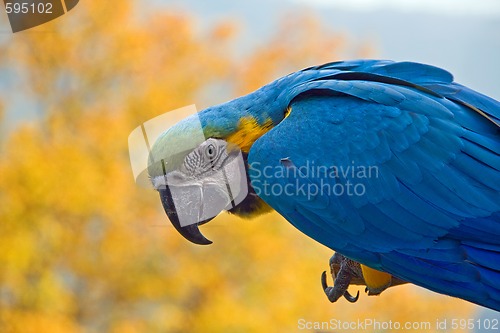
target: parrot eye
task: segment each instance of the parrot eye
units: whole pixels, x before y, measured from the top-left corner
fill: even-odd
[[[216,156],[216,147],[212,144],[211,144],[206,147],[205,152],[206,157],[211,160],[215,158]]]

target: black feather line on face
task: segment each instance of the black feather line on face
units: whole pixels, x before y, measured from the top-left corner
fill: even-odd
[[[268,213],[274,210],[257,195],[251,184],[248,169],[248,153],[242,152],[242,155],[244,160],[246,176],[248,187],[248,193],[244,200],[237,205],[228,211],[228,212],[236,215],[243,218],[252,218],[262,214]]]

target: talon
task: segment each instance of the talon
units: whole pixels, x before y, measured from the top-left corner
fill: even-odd
[[[326,271],[324,271],[321,276],[321,281],[323,289],[327,297],[332,303],[336,301],[336,299],[332,298],[332,294],[333,295],[335,290],[334,289],[333,287],[329,287],[327,283],[327,280]]]
[[[329,288],[330,288],[327,283],[326,271],[325,270],[322,274],[321,279],[322,286],[324,291],[326,292],[326,289]]]
[[[357,301],[359,297],[359,290],[355,298],[346,290],[349,285],[349,275],[345,275],[345,271],[340,275],[341,279],[335,279],[333,287],[328,286],[327,280],[326,271],[324,271],[321,276],[321,281],[322,287],[330,302],[334,303],[343,295],[349,302],[353,303]],[[347,278],[347,281],[341,278]]]
[[[322,274],[321,279],[322,286],[325,293],[326,294],[329,301],[333,303],[337,301],[340,296],[338,293],[338,289],[335,288],[335,286],[333,287],[328,286],[327,281],[326,271],[325,270]]]
[[[348,301],[352,303],[358,302],[357,301],[359,298],[359,291],[358,289],[357,294],[354,298],[348,291],[345,291],[344,296],[347,300]]]
[[[350,285],[357,285],[366,286],[364,290],[369,296],[378,295],[387,288],[397,285],[407,283],[406,281],[397,278],[385,272],[379,271],[363,265],[336,252],[329,260],[330,271],[334,281],[332,287],[329,287],[326,280],[326,271],[322,275],[322,283],[323,289],[328,298],[332,303],[337,301],[342,296],[352,303],[358,302],[360,291],[357,292],[356,296],[352,296],[347,290]]]
[[[350,284],[360,284],[358,283],[352,283],[353,281],[362,280],[361,269],[359,268],[359,264],[349,259],[338,253],[335,253],[330,259],[329,264],[334,282],[332,287],[329,287],[326,280],[326,272],[323,272],[321,279],[323,289],[328,298],[332,303],[337,301],[342,295],[348,302],[355,303],[359,298],[359,290],[355,296],[352,296],[347,290]]]

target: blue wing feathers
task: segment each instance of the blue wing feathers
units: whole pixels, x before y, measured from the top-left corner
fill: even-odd
[[[458,200],[457,204],[460,204],[469,207],[468,211],[475,210],[474,216],[490,215],[492,211],[500,210],[499,204],[500,202],[493,199],[496,193],[488,188],[481,187],[480,185],[469,176],[458,171],[454,168],[448,166],[428,178],[437,183],[439,187],[451,191],[445,196]],[[478,207],[482,207],[479,211]]]
[[[412,191],[419,197],[424,199],[429,206],[430,204],[446,214],[469,217],[474,217],[473,212],[470,212],[467,208],[462,206],[463,202],[457,198],[453,193],[439,184],[434,180],[429,172],[425,172],[423,182],[412,185]]]
[[[399,247],[405,247],[407,242],[420,242],[423,238],[423,234],[412,232],[406,227],[404,225],[394,221],[391,216],[393,214],[387,215],[372,204],[369,204],[362,207],[359,211],[361,218],[365,220],[380,221],[389,221],[393,223],[374,223],[370,225],[374,230],[371,231],[371,235],[375,238],[383,239],[382,235],[376,235],[379,234],[385,234],[397,239],[400,242]]]
[[[290,115],[253,144],[248,162],[257,161],[264,165],[277,165],[280,159],[288,157],[299,167],[312,160],[318,165],[336,166],[341,169],[354,165],[378,166],[377,177],[359,178],[350,174],[326,180],[331,185],[345,185],[349,182],[362,185],[366,190],[363,196],[336,195],[319,193],[311,197],[298,194],[291,196],[265,196],[261,197],[305,234],[355,260],[438,292],[463,298],[500,311],[500,146],[499,133],[500,103],[454,82],[451,73],[436,67],[413,63],[368,60],[332,63],[310,68],[279,82],[280,92],[277,99],[292,107]],[[319,185],[320,179],[309,177],[300,181]],[[273,179],[284,187],[295,179]]]
[[[474,226],[462,224],[460,228],[454,229],[449,232],[449,237],[453,237],[467,241],[471,240],[476,242],[480,242],[486,244],[495,244],[498,240],[498,235],[490,233],[490,232],[476,228]]]
[[[417,129],[421,128],[423,130],[427,128],[427,125],[424,123],[418,124],[414,124],[414,119],[407,113],[402,113],[398,108],[394,107],[391,107],[387,110],[395,109],[400,111],[400,113],[398,117],[391,120],[387,120],[387,125],[386,127],[387,131],[391,133],[391,135],[399,133],[407,129],[407,127],[412,125],[416,127]],[[393,115],[388,115],[389,118]]]
[[[392,151],[396,153],[400,153],[404,151],[410,147],[410,143],[407,136],[405,132],[401,131],[402,132],[394,132],[390,134],[392,135],[387,136],[388,143],[390,146]]]
[[[305,216],[297,210],[288,212],[282,212],[283,216],[287,218],[295,227],[305,234],[309,235],[314,232],[317,232],[318,228],[317,225],[312,224],[315,220],[314,216],[308,216],[309,214]],[[333,233],[327,228],[320,228],[321,232],[317,234],[315,239],[319,242],[324,244],[333,241],[337,242],[341,247],[347,247],[348,245],[347,239],[343,238],[341,235],[337,235]]]
[[[464,147],[463,152],[479,161],[484,165],[494,169],[498,171],[500,170],[500,162],[498,156],[498,152],[490,151],[489,149],[485,149],[476,143],[468,140],[463,140]]]
[[[474,152],[478,154],[486,154],[490,152],[493,153],[493,157],[488,160],[497,160],[494,158],[500,154],[500,142],[498,142],[498,139],[488,135],[480,135],[476,133],[468,131],[463,134],[462,138],[464,139],[464,143],[471,142],[479,146],[481,146],[481,150],[475,150]],[[498,165],[499,161],[495,163],[492,161],[492,165],[498,170],[499,169]],[[467,153],[470,154],[472,151],[468,149]],[[470,155],[473,156],[474,154]],[[478,159],[481,160],[481,158]]]
[[[373,72],[400,79],[417,84],[430,83],[434,82],[439,83],[450,83],[454,80],[452,74],[440,68],[433,66],[409,62],[397,62],[395,63],[389,63],[374,69]]]
[[[431,127],[430,125],[424,140],[430,141],[434,145],[439,147],[442,151],[449,152],[450,155],[447,156],[450,158],[456,158],[457,154],[455,153],[451,153],[450,151],[456,152],[463,149],[464,144],[457,134],[450,133],[446,133],[439,129],[433,121]],[[444,157],[446,158],[447,154],[445,153]]]
[[[376,206],[380,211],[388,216],[397,216],[398,218],[393,220],[400,224],[404,224],[407,229],[414,233],[429,237],[430,239],[434,239],[428,235],[439,235],[441,236],[447,234],[447,229],[444,227],[438,226],[428,223],[423,219],[410,212],[402,206],[393,202],[385,201]]]
[[[500,271],[500,261],[497,260],[499,252],[482,249],[478,249],[470,246],[464,245],[465,250],[470,261],[482,266],[488,268],[498,271]]]
[[[500,244],[495,244],[493,243],[498,242],[498,240],[493,239],[493,242],[481,241],[461,240],[462,244],[467,245],[474,247],[478,249],[483,249],[492,251],[500,253]]]
[[[497,236],[500,234],[500,213],[497,212],[487,217],[480,217],[463,219],[458,227],[454,228],[449,231],[450,236],[460,239],[482,243],[500,245],[500,237]]]
[[[400,275],[401,279],[411,280],[418,276],[423,278],[423,284],[430,289],[436,290],[434,288],[441,285],[452,286],[450,291],[455,292],[462,297],[477,297],[482,288],[479,291],[476,284],[480,278],[478,272],[471,267],[464,264],[459,264],[454,266],[450,266],[438,261],[425,260],[411,255],[404,255],[400,253],[392,253],[389,255],[384,255],[381,261],[382,265],[404,272],[404,275]],[[488,297],[485,293],[481,296]]]
[[[498,124],[500,124],[500,110],[498,105],[498,101],[470,89],[457,83],[453,83],[446,85],[441,83],[427,86],[429,88],[454,101],[456,101],[466,105],[470,105],[475,107],[486,113],[489,116]]]
[[[403,159],[396,155],[389,160],[386,164],[392,171],[399,181],[403,184],[412,184],[419,183],[423,178],[421,170],[416,161],[411,160]],[[396,153],[400,151],[395,150]]]
[[[436,262],[459,262],[465,260],[466,256],[462,252],[448,249],[441,250],[437,249],[432,250],[434,251],[420,250],[416,251],[400,250],[398,251],[399,253],[426,260],[432,260]]]
[[[494,270],[482,267],[479,268],[481,281],[483,281],[487,288],[488,293],[497,301],[500,301],[500,292],[498,289],[498,284],[499,274],[500,276],[499,270]]]
[[[426,83],[440,83],[445,82],[450,84],[453,80],[453,76],[448,72],[442,69],[433,66],[410,62],[402,62],[396,63],[391,61],[369,60],[356,60],[354,61],[348,61],[334,62],[318,66],[305,69],[305,71],[310,70],[323,70],[327,69],[331,70],[348,71],[359,73],[368,73],[379,74],[385,77],[391,77],[417,84]]]

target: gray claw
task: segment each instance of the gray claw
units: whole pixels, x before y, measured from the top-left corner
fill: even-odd
[[[348,284],[347,285],[336,280],[333,287],[328,286],[327,281],[326,271],[324,271],[321,277],[321,281],[323,289],[328,298],[332,303],[337,301],[343,295],[349,302],[354,303],[358,300],[359,296],[359,290],[354,298],[347,290]]]
[[[328,286],[327,281],[326,271],[325,270],[322,274],[321,279],[322,286],[324,291],[328,298],[332,303],[337,301],[340,296],[344,293],[340,291],[339,288],[333,287]]]
[[[359,298],[359,290],[357,291],[357,295],[355,297],[353,296],[346,290],[344,294],[344,296],[347,300],[348,301],[352,303],[355,303]]]
[[[337,301],[341,296],[345,297],[348,302],[355,303],[359,298],[359,290],[355,296],[352,296],[347,290],[353,278],[358,278],[358,275],[361,274],[359,264],[349,259],[338,253],[336,253],[331,257],[329,262],[332,276],[334,279],[334,284],[332,288],[327,285],[326,272],[323,272],[321,279],[323,289],[328,298],[332,303]]]
[[[322,274],[321,279],[322,286],[324,291],[326,292],[326,289],[330,288],[332,288],[328,286],[327,281],[326,271],[325,270]]]

